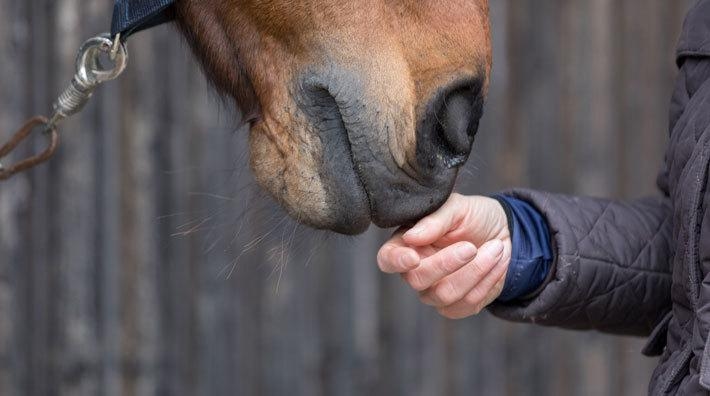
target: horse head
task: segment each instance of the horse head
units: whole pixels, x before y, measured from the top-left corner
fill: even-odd
[[[459,168],[467,160],[481,115],[492,63],[487,0],[368,0],[346,1],[305,0],[180,0],[175,8],[178,24],[215,87],[235,100],[250,127],[250,163],[258,183],[272,194],[293,218],[312,226],[349,234],[363,232],[371,222],[382,227],[408,224],[438,208],[451,193]]]

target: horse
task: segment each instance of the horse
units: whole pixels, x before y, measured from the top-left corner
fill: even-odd
[[[492,61],[488,0],[361,0],[340,2],[321,0],[181,0],[175,6],[176,23],[215,89],[233,99],[249,127],[250,164],[258,184],[269,192],[294,219],[312,227],[350,235],[363,232],[372,224],[385,228],[409,224],[439,208],[451,193],[459,170],[469,157],[487,94]]]

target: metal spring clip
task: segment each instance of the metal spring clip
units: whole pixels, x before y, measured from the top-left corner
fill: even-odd
[[[29,169],[49,160],[56,151],[59,141],[57,126],[65,119],[80,112],[89,101],[96,88],[103,83],[117,78],[125,69],[128,59],[127,51],[118,34],[113,40],[109,34],[102,34],[86,41],[80,48],[76,61],[76,73],[69,85],[58,98],[53,105],[53,116],[48,119],[41,116],[37,116],[30,119],[12,136],[8,142],[0,146],[0,160],[9,154],[39,126],[44,126],[44,133],[48,138],[48,143],[44,151],[26,158],[6,167],[0,163],[0,181],[6,180],[15,174]]]

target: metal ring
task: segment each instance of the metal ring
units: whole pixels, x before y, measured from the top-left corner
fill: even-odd
[[[128,58],[127,51],[124,44],[118,39],[119,43],[117,44],[111,39],[110,35],[105,33],[87,40],[80,49],[76,61],[77,77],[82,80],[81,82],[91,87],[116,78],[125,70]],[[100,58],[102,54],[108,55],[107,59],[113,60],[113,67],[107,69],[101,63]]]

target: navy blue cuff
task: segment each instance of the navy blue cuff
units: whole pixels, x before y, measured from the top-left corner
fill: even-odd
[[[533,206],[524,201],[504,195],[496,195],[492,198],[497,199],[505,209],[508,219],[512,242],[511,259],[503,290],[497,301],[505,302],[515,300],[531,293],[540,287],[548,277],[553,259],[549,230],[544,218]]]

